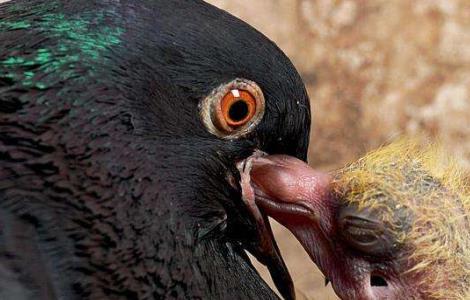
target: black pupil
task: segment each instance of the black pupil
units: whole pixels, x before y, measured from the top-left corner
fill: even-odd
[[[229,117],[232,121],[237,122],[244,120],[247,116],[249,112],[249,110],[248,106],[246,102],[242,100],[237,100],[239,101],[234,102],[231,106],[228,113]]]

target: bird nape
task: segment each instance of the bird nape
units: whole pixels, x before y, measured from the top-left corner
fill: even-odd
[[[242,177],[251,177],[254,197],[261,208],[291,230],[326,276],[326,282],[330,281],[337,294],[343,299],[439,299],[462,300],[470,298],[470,188],[456,162],[438,146],[420,146],[411,140],[402,140],[372,152],[355,162],[331,175],[319,174],[307,168],[303,162],[297,161],[298,166],[304,165],[304,172],[286,161],[294,159],[280,156],[269,161],[259,158],[252,163],[252,168],[244,173]],[[311,172],[300,181],[297,176],[300,172],[304,175]],[[299,199],[291,195],[302,195]],[[285,192],[294,189],[295,193]]]
[[[249,168],[253,159],[268,154],[282,154],[306,160],[310,120],[309,103],[302,80],[288,59],[274,44],[253,28],[225,12],[198,0],[109,1],[105,0],[13,0],[0,5],[0,299],[7,299],[237,299],[268,299],[277,297],[252,266],[245,252],[249,251],[268,267],[278,288],[285,298],[294,298],[292,282],[272,235],[266,215],[257,208],[251,194],[242,191],[239,172]]]

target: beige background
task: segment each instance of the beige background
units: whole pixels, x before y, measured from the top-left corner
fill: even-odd
[[[293,61],[306,82],[312,103],[314,119],[309,157],[311,165],[324,169],[331,170],[360,156],[366,151],[402,135],[418,135],[441,140],[466,169],[470,171],[470,0],[243,0],[209,0],[214,4],[241,18],[265,34],[279,45]],[[276,225],[276,235],[299,290],[310,299],[335,299],[330,288],[323,288],[323,278],[307,262],[307,258],[298,244],[285,230]]]

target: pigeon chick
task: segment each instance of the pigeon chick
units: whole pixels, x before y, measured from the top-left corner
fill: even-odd
[[[462,172],[457,165],[446,153],[436,146],[421,147],[411,141],[400,141],[375,151],[331,175],[324,174],[310,170],[310,176],[306,164],[303,178],[299,181],[295,174],[300,174],[302,162],[294,169],[287,162],[290,158],[279,156],[277,162],[260,160],[254,163],[251,176],[259,205],[270,215],[291,230],[300,241],[313,260],[331,282],[337,294],[344,299],[470,299],[470,193]],[[278,170],[268,183],[256,181],[271,169]],[[292,198],[281,191],[296,190],[296,197]]]

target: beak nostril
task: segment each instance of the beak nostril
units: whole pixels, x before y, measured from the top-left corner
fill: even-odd
[[[383,277],[376,275],[371,275],[370,280],[370,284],[373,288],[375,286],[382,287],[386,287],[388,286],[387,282]]]

